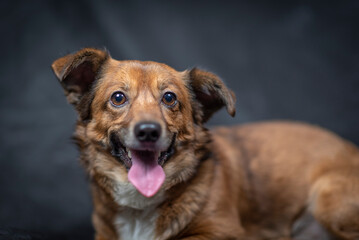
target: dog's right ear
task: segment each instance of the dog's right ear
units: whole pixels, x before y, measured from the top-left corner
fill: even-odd
[[[108,52],[96,49],[90,48],[85,48],[75,53],[67,55],[54,61],[52,65],[52,68],[59,81],[64,89],[68,102],[76,106],[80,101],[83,96],[88,92],[95,81],[103,63],[109,58]]]

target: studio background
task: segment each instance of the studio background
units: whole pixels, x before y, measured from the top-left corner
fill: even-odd
[[[77,159],[78,153],[70,138],[72,134],[76,118],[75,111],[66,101],[61,87],[51,70],[50,65],[55,59],[84,47],[107,48],[115,59],[152,60],[165,63],[179,70],[198,66],[218,74],[237,95],[237,116],[232,119],[222,110],[210,121],[208,125],[225,125],[273,119],[285,119],[305,121],[325,127],[359,145],[359,29],[359,1],[167,1],[69,1],[4,1],[0,3],[1,10],[0,107],[0,229],[21,229],[64,239],[91,239],[93,232],[91,225],[91,199],[85,175]]]

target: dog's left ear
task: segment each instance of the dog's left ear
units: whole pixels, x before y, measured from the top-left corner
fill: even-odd
[[[196,99],[200,104],[199,109],[201,113],[202,113],[200,117],[194,117],[196,118],[201,118],[195,120],[199,120],[204,123],[217,111],[224,106],[225,106],[228,113],[233,117],[235,116],[235,101],[236,101],[234,93],[228,89],[218,76],[212,73],[201,70],[197,68],[195,68],[189,71],[189,77],[190,85],[194,93]]]

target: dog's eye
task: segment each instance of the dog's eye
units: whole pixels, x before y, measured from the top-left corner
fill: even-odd
[[[176,95],[174,93],[170,92],[166,92],[163,96],[162,101],[165,105],[169,106],[173,106],[175,105],[177,101],[176,99]]]
[[[111,104],[115,106],[116,107],[123,105],[126,101],[126,96],[124,95],[125,94],[119,91],[115,91],[117,92],[114,92],[111,96],[110,100]]]

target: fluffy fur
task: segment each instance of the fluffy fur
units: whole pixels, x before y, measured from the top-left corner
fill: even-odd
[[[96,232],[96,240],[131,239],[273,239],[291,239],[295,237],[293,227],[305,212],[311,214],[326,230],[340,239],[359,240],[359,151],[354,145],[321,128],[300,123],[280,122],[258,123],[225,128],[218,128],[208,131],[203,125],[217,110],[224,106],[230,115],[235,115],[235,96],[216,75],[199,69],[179,72],[164,64],[154,62],[118,61],[111,58],[108,53],[97,49],[87,48],[54,61],[52,67],[65,91],[68,101],[74,105],[79,114],[75,136],[81,155],[81,161],[90,178],[94,205],[93,222]],[[158,193],[149,199],[140,194],[127,178],[128,167],[121,158],[113,154],[113,144],[110,137],[115,134],[125,146],[133,140],[134,124],[144,120],[156,121],[161,127],[163,133],[160,140],[163,145],[168,146],[174,137],[174,152],[162,165],[167,178]],[[120,108],[113,107],[109,102],[111,94],[119,89],[128,96],[128,104]],[[173,91],[179,103],[170,108],[160,102],[165,91]]]

